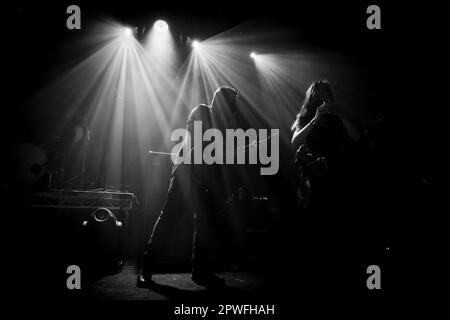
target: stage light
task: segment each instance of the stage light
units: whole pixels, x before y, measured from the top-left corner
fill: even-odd
[[[199,47],[199,41],[195,40],[193,41],[192,42],[192,46],[194,49]]]
[[[251,58],[254,59],[258,56],[257,55],[255,52],[251,52],[250,55]]]
[[[168,24],[163,20],[157,20],[154,24],[154,26],[156,31],[161,33],[166,32],[169,30]]]
[[[131,37],[133,33],[132,29],[128,27],[124,27],[122,33],[122,35],[126,38],[127,38]]]

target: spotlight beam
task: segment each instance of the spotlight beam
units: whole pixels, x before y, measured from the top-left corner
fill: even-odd
[[[194,49],[198,49],[200,45],[199,41],[197,40],[193,40],[192,42],[192,46]]]

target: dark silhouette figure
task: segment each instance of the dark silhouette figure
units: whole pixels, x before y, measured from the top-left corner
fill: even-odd
[[[291,129],[293,130],[292,143],[297,151],[295,160],[298,167],[298,183],[297,200],[301,220],[299,230],[302,240],[302,259],[301,272],[304,276],[307,287],[319,290],[340,290],[343,285],[352,285],[348,275],[362,276],[359,271],[353,269],[352,258],[358,254],[354,249],[354,244],[358,241],[355,237],[354,228],[364,228],[357,223],[354,207],[357,196],[353,191],[358,188],[355,178],[355,147],[360,138],[359,131],[353,123],[344,116],[336,103],[334,95],[328,81],[317,81],[310,86],[306,93],[304,102]]]
[[[225,202],[224,197],[225,193],[220,164],[188,164],[182,162],[174,165],[172,171],[166,200],[163,206],[145,250],[142,267],[138,276],[137,285],[141,287],[147,287],[155,284],[151,282],[151,277],[154,272],[154,267],[172,234],[175,225],[184,210],[193,213],[195,225],[192,260],[192,280],[198,284],[207,287],[220,287],[224,285],[224,279],[214,274],[210,261],[210,243],[216,234],[220,232],[217,227],[217,216]],[[211,105],[200,105],[194,108],[190,114],[187,123],[187,130],[190,134],[191,140],[195,142],[194,122],[201,121],[202,127],[202,133],[209,129],[214,128],[224,132],[225,128],[232,128],[234,124],[234,118],[238,93],[235,89],[228,87],[220,87],[214,94]],[[195,147],[192,143],[189,155],[193,163]]]

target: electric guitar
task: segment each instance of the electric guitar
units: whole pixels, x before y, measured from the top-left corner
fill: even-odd
[[[213,164],[215,165],[199,164],[201,165],[191,164],[190,169],[191,177],[196,184],[206,191],[219,183],[223,183],[221,174],[224,174],[223,171],[215,170],[218,166],[222,166],[227,169],[227,165]],[[228,207],[232,204],[236,193],[244,186],[241,184],[235,184],[231,183],[230,191],[223,188],[223,196],[221,201],[219,201],[225,205],[217,212],[222,213],[226,211]],[[252,150],[262,143],[272,139],[272,138],[280,133],[276,132],[266,138],[252,141],[252,142],[246,145],[236,148],[234,153],[235,157],[234,164],[236,161],[237,154],[242,152],[246,153]],[[148,153],[151,154],[181,157],[179,153],[173,153],[149,150]],[[226,175],[234,178],[235,172],[231,168],[230,173]],[[188,151],[191,153],[195,150],[195,146]]]

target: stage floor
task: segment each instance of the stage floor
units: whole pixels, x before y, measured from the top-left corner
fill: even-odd
[[[191,273],[177,273],[155,274],[152,279],[159,285],[151,289],[136,287],[136,276],[137,272],[135,264],[131,263],[126,263],[123,267],[121,272],[116,274],[103,277],[86,286],[82,291],[81,296],[91,299],[108,300],[170,300],[193,301],[236,300],[258,299],[267,293],[268,285],[262,275],[248,272],[222,272],[217,274],[225,278],[226,283],[226,287],[218,291],[207,290],[203,287],[196,285],[191,279]]]

